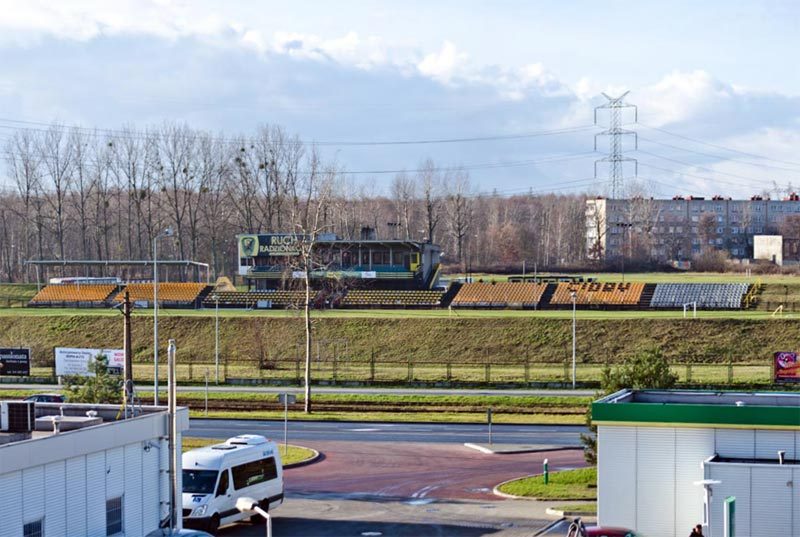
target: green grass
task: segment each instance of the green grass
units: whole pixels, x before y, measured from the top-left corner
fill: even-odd
[[[591,503],[574,503],[552,506],[553,509],[564,512],[575,512],[588,513],[593,515],[597,515],[597,502]]]
[[[300,446],[288,445],[288,451],[281,443],[280,450],[283,467],[284,466],[301,462],[308,460],[314,456],[314,451],[308,448]],[[192,437],[185,437],[182,440],[182,447],[184,452],[206,446],[220,443],[226,441],[223,439],[215,439]]]
[[[289,420],[306,421],[346,421],[369,422],[438,423],[486,423],[486,412],[471,413],[453,412],[382,412],[378,411],[362,412],[313,412],[307,415],[301,411],[289,411]],[[581,425],[585,423],[585,415],[523,414],[511,414],[495,413],[493,417],[493,423],[554,425],[558,424],[573,425]],[[208,416],[199,408],[190,411],[190,416],[198,418],[205,417],[227,419],[259,419],[282,420],[284,416],[283,411],[209,411]]]
[[[499,488],[502,493],[545,500],[596,500],[596,488],[597,476],[596,467],[587,468],[550,473],[549,484],[545,485],[543,476],[526,477],[506,483]]]

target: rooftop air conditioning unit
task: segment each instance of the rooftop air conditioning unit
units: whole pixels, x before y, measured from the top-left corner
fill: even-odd
[[[31,432],[35,430],[35,403],[31,401],[2,401],[0,404],[0,430],[6,432]]]

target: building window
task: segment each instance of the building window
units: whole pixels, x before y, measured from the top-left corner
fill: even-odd
[[[38,520],[34,521],[24,524],[23,529],[23,537],[43,537],[43,518]]]
[[[123,497],[117,497],[106,500],[106,535],[111,536],[118,535],[123,533]]]
[[[683,226],[678,226],[675,228],[676,232],[677,233],[681,233],[683,232],[682,227]]]

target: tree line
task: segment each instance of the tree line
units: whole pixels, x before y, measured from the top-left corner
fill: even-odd
[[[376,187],[376,178],[350,174],[336,162],[324,159],[316,147],[276,126],[262,126],[253,135],[227,138],[177,123],[140,130],[132,128],[100,131],[57,125],[39,129],[19,129],[4,143],[5,181],[0,196],[0,279],[13,282],[34,281],[37,273],[23,262],[34,259],[91,260],[151,259],[154,238],[167,226],[174,228],[174,241],[162,241],[160,259],[188,259],[210,263],[213,275],[233,275],[237,264],[236,233],[298,231],[297,210],[315,201],[319,211],[319,228],[347,239],[359,238],[363,226],[373,228],[378,238],[429,240],[442,245],[445,261],[453,270],[474,271],[520,266],[524,260],[529,267],[554,268],[584,264],[586,257],[584,195],[524,194],[509,197],[480,191],[466,169],[439,166],[429,158],[413,170],[392,176],[387,188]],[[46,276],[99,275],[99,269],[58,269],[52,269]]]

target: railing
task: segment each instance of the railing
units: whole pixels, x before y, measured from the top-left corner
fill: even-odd
[[[748,309],[757,303],[758,297],[761,291],[763,286],[762,282],[759,277],[755,282],[750,288],[744,298],[742,304],[744,309]]]
[[[326,384],[347,383],[382,384],[399,384],[414,383],[440,385],[465,383],[490,385],[558,384],[571,382],[571,360],[553,361],[517,360],[477,362],[471,363],[460,360],[431,362],[411,358],[404,360],[379,360],[375,356],[356,359],[334,358],[312,360],[312,377],[316,383]],[[768,359],[758,363],[738,363],[723,359],[712,363],[676,361],[670,365],[682,385],[766,385],[771,383],[772,370]],[[304,358],[269,360],[260,362],[231,362],[223,360],[221,370],[222,382],[251,384],[301,384],[305,365]],[[184,362],[176,364],[178,382],[202,382],[206,371],[214,367],[214,360],[187,357]],[[585,385],[598,385],[605,363],[579,363],[577,367],[577,381]],[[152,381],[153,373],[152,363],[134,363],[134,377],[138,383]],[[49,379],[55,383],[55,373],[52,366],[32,367],[31,375],[39,380]],[[166,380],[166,367],[159,376]]]

